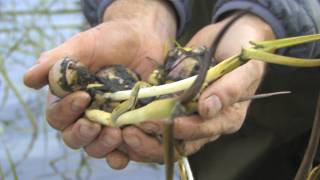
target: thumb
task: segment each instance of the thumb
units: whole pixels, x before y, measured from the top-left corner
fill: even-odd
[[[199,100],[198,110],[201,116],[207,118],[213,118],[221,110],[225,107],[227,107],[239,101],[240,98],[250,96],[254,94],[262,78],[264,71],[265,64],[263,62],[251,60],[247,63],[241,66],[229,73],[224,76],[209,86],[203,93],[200,97]],[[248,102],[243,102],[248,104]]]
[[[86,65],[89,63],[84,61],[89,61],[89,57],[93,54],[94,35],[94,31],[90,30],[85,32],[80,33],[72,38],[61,45],[49,51],[42,53],[38,60],[36,64],[28,70],[24,76],[24,84],[29,87],[33,88],[38,89],[42,87],[48,83],[48,75],[49,71],[54,64],[60,59],[64,57],[69,57],[75,59],[81,59],[83,64]]]

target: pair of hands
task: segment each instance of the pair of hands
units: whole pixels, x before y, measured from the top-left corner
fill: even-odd
[[[67,56],[78,59],[94,73],[102,67],[113,64],[122,64],[137,72],[145,80],[155,67],[153,63],[147,57],[157,60],[162,64],[164,59],[164,44],[167,40],[164,35],[155,31],[151,26],[147,26],[139,21],[133,20],[119,19],[105,22],[98,26],[77,35],[56,48],[42,54],[37,63],[25,74],[24,81],[27,86],[34,88],[40,88],[47,84],[48,70],[61,58]],[[66,145],[73,149],[83,148],[90,156],[98,158],[106,158],[108,164],[115,169],[124,169],[129,161],[148,162],[156,162],[161,163],[163,159],[162,146],[158,140],[148,135],[149,133],[162,134],[163,125],[161,121],[149,121],[136,126],[131,126],[121,129],[103,127],[82,117],[85,110],[90,102],[90,96],[85,92],[74,92],[59,100],[49,92],[46,111],[49,124],[62,133],[63,139]],[[207,143],[216,139],[221,135],[236,132],[241,126],[245,117],[249,102],[236,103],[240,98],[253,95],[263,76],[265,64],[257,61],[251,61],[231,72],[208,87],[200,97],[198,109],[199,114],[187,117],[180,117],[175,120],[175,137],[186,142],[186,151],[187,155],[194,153]],[[273,38],[272,31],[268,25],[258,18],[252,15],[245,15],[230,28],[220,44],[215,56],[219,61],[237,53],[252,40],[263,40]],[[209,46],[227,20],[224,20],[218,23],[207,26],[198,32],[186,46],[190,47]],[[170,32],[175,33],[175,29]]]

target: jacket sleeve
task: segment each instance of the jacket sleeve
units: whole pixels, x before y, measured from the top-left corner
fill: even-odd
[[[320,0],[218,0],[214,8],[213,21],[217,21],[221,18],[228,13],[232,11],[239,10],[244,10],[248,9],[252,13],[258,16],[268,23],[272,27],[278,39],[279,38],[296,36],[319,33],[320,25]],[[280,52],[290,56],[301,57],[320,57],[320,43],[309,43],[303,46],[299,46],[292,48],[288,48],[281,51]]]
[[[100,23],[102,22],[102,18],[105,10],[114,0],[81,0],[81,5],[85,16],[91,26],[95,26]],[[168,0],[168,2],[170,2],[172,6],[175,10],[178,20],[179,24],[178,25],[178,35],[182,34],[183,30],[184,30],[187,23],[190,19],[191,18],[191,14],[192,4],[193,0]]]

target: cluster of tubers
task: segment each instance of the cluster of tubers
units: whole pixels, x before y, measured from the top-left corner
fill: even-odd
[[[165,65],[159,65],[148,78],[148,82],[142,82],[137,74],[131,70],[121,65],[117,65],[107,66],[103,68],[95,74],[92,73],[84,66],[80,62],[67,57],[60,60],[53,66],[49,73],[49,87],[52,93],[59,97],[63,97],[72,92],[81,90],[86,91],[91,95],[92,101],[85,114],[86,118],[92,121],[97,122],[103,125],[110,126],[119,127],[124,125],[133,124],[141,122],[138,118],[136,122],[117,123],[117,121],[112,114],[120,114],[116,117],[118,117],[130,110],[145,106],[153,101],[175,96],[169,93],[164,93],[143,98],[139,97],[137,101],[132,104],[126,102],[138,95],[137,91],[135,95],[131,93],[129,98],[117,100],[117,99],[107,98],[108,94],[134,89],[136,84],[141,83],[137,90],[138,91],[142,87],[150,87],[158,85],[162,85],[187,78],[197,74],[200,59],[192,58],[197,54],[199,58],[207,49],[201,46],[200,48],[190,49],[175,48],[169,52],[166,61]],[[165,111],[157,113],[150,112],[151,116],[160,118],[169,116],[170,111],[166,112]],[[150,111],[136,111],[135,117],[143,116]],[[161,106],[161,101],[158,101],[150,106]],[[143,122],[147,118],[142,118]],[[119,109],[124,111],[120,113]]]
[[[105,125],[116,127],[121,127],[127,125],[140,123],[152,119],[158,119],[170,117],[175,100],[174,95],[189,88],[195,80],[198,68],[199,60],[206,49],[203,47],[193,49],[189,48],[177,48],[170,51],[167,56],[164,66],[160,66],[151,75],[148,82],[143,83],[134,91],[135,84],[140,81],[139,76],[129,69],[121,65],[109,66],[102,69],[96,74],[91,73],[78,61],[67,58],[60,60],[54,65],[49,74],[49,87],[53,94],[62,97],[73,91],[82,90],[89,92],[92,98],[92,102],[85,114],[89,120]],[[207,73],[203,86],[203,89],[209,84],[236,68],[244,64],[251,59],[259,60],[270,63],[299,67],[315,67],[320,65],[320,60],[317,59],[309,60],[287,57],[270,53],[277,49],[309,42],[320,40],[320,34],[258,42],[252,42],[253,48],[244,48],[240,54],[233,56],[210,68]],[[196,112],[196,101],[187,104],[188,113],[192,113]],[[132,98],[137,99],[137,102],[129,103]],[[117,114],[117,119],[112,118],[112,114]],[[122,112],[119,114],[119,108]]]
[[[49,86],[52,93],[59,97],[63,97],[72,92],[80,90],[86,91],[92,96],[92,101],[85,113],[86,118],[92,121],[106,126],[121,127],[126,125],[137,124],[149,120],[161,119],[170,117],[177,101],[174,95],[189,88],[195,80],[199,70],[199,64],[207,48],[200,47],[195,49],[185,48],[176,48],[169,52],[166,58],[165,65],[161,66],[153,72],[147,82],[142,82],[137,74],[129,69],[121,65],[109,66],[102,69],[96,74],[90,72],[78,61],[68,58],[64,58],[58,61],[49,72]],[[252,42],[253,48],[244,48],[241,53],[233,56],[210,68],[206,73],[205,79],[202,85],[202,89],[227,73],[244,64],[251,59],[259,60],[264,62],[299,67],[320,67],[320,59],[315,59],[309,60],[298,58],[287,57],[271,53],[278,49],[301,44],[320,40],[320,34],[311,35],[260,42]],[[196,98],[185,105],[186,113],[194,113],[197,109],[197,101]],[[305,179],[309,171],[303,172],[301,171],[310,165],[311,161],[306,166],[302,164],[296,179]],[[307,149],[316,149],[316,146],[311,146]],[[315,177],[320,176],[311,173],[310,176]],[[307,152],[305,157],[312,157]],[[315,132],[319,133],[316,128],[313,128]],[[243,100],[255,99],[251,97]]]

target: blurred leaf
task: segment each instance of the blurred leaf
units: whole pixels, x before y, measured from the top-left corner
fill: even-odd
[[[6,85],[3,89],[3,94],[1,102],[0,109],[4,108],[4,106],[5,106],[8,99],[9,89]]]

